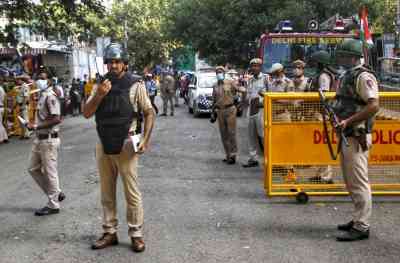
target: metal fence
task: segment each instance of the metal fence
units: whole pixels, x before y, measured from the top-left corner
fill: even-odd
[[[337,147],[337,140],[333,130],[328,130],[328,135],[324,132],[321,113],[322,107],[317,93],[268,93],[265,97],[264,117],[265,127],[265,170],[265,189],[268,196],[296,196],[297,202],[308,202],[308,196],[315,195],[323,196],[332,195],[347,195],[341,172],[339,162],[332,160],[328,149],[326,136],[330,136],[335,148]],[[372,135],[373,146],[370,152],[369,166],[369,177],[374,195],[400,195],[400,92],[380,92],[380,108]],[[335,93],[328,93],[326,97],[331,100]]]

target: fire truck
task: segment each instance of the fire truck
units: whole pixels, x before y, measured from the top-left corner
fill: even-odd
[[[280,63],[284,65],[287,70],[291,68],[291,62],[299,59],[307,62],[310,56],[315,52],[321,50],[325,50],[333,54],[337,45],[341,43],[347,38],[352,38],[355,36],[348,32],[349,25],[353,24],[352,19],[342,19],[339,15],[335,15],[320,25],[314,19],[308,23],[308,32],[301,33],[299,32],[293,32],[293,27],[292,22],[287,20],[279,22],[273,33],[265,32],[260,38],[258,45],[258,55],[263,61],[263,72],[268,72],[273,63]],[[305,74],[308,75],[312,74],[312,70],[306,67]],[[290,75],[290,70],[288,70],[288,74]]]

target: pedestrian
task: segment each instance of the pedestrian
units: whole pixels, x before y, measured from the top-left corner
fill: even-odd
[[[355,241],[369,238],[370,221],[372,206],[372,202],[371,189],[368,177],[368,165],[369,151],[372,145],[372,138],[371,134],[373,127],[375,116],[379,109],[378,82],[372,71],[366,66],[362,64],[361,60],[363,57],[363,44],[360,40],[350,39],[345,41],[337,47],[336,54],[336,63],[346,69],[340,81],[340,86],[336,93],[335,111],[341,121],[340,126],[343,130],[349,144],[348,148],[341,140],[341,155],[340,161],[346,187],[350,195],[355,207],[353,218],[349,223],[337,226],[339,230],[347,232],[343,235],[337,237],[337,241]]]
[[[100,179],[101,201],[103,209],[103,228],[104,234],[92,245],[92,249],[101,249],[118,244],[117,229],[118,223],[116,207],[116,194],[117,178],[119,174],[123,182],[127,208],[128,233],[131,238],[133,252],[142,252],[146,249],[143,237],[143,211],[142,196],[138,186],[138,179],[137,168],[139,154],[143,154],[149,148],[149,142],[154,122],[154,112],[143,82],[136,79],[128,72],[126,72],[124,63],[129,59],[122,45],[112,42],[105,50],[104,60],[109,71],[104,82],[94,86],[92,93],[84,107],[84,115],[87,119],[94,115],[97,127],[97,131],[100,141],[96,146],[96,156]],[[143,112],[144,118],[144,132],[136,151],[131,139],[135,134],[139,110]]]
[[[175,90],[175,80],[169,71],[165,71],[162,73],[161,86],[161,95],[163,102],[163,114],[160,115],[163,116],[167,116],[168,103],[169,105],[170,103],[170,116],[174,116],[174,104],[173,99],[175,96],[176,91]]]
[[[326,51],[322,50],[316,52],[311,55],[310,60],[310,66],[316,68],[317,72],[316,77],[312,81],[307,91],[319,92],[317,91],[320,90],[324,92],[335,91],[335,75],[331,67],[332,63],[331,55]],[[333,184],[333,172],[332,168],[329,164],[328,166],[322,166],[317,169],[317,174],[309,179],[311,183],[324,183]],[[322,114],[320,112],[319,107],[320,103],[315,101],[315,107],[312,107],[313,102],[308,102],[311,110],[308,114],[312,120],[314,120],[322,122],[323,120]]]
[[[263,94],[267,91],[268,87],[269,80],[269,76],[261,72],[262,60],[258,58],[255,58],[250,61],[250,64],[252,75],[248,83],[247,90],[247,95],[249,102],[249,116],[248,129],[249,151],[250,157],[246,164],[242,166],[246,168],[255,167],[259,165],[258,159],[257,150],[262,143],[264,139],[264,114],[262,109],[263,107]]]
[[[71,108],[73,117],[74,116],[76,116],[80,114],[80,107],[82,98],[81,94],[79,90],[79,79],[72,83],[72,87],[70,91]]]
[[[236,156],[238,151],[237,146],[236,130],[237,130],[236,126],[237,110],[235,100],[236,95],[239,91],[243,94],[246,91],[244,87],[240,87],[235,84],[234,80],[229,80],[225,78],[225,69],[221,66],[216,67],[217,84],[213,88],[213,111],[217,116],[218,123],[222,142],[225,152],[225,159],[223,159],[224,162],[231,165],[236,163]],[[212,122],[216,120],[214,119]]]
[[[179,103],[180,91],[181,87],[180,86],[180,73],[179,75],[178,71],[175,71],[174,77],[175,91],[175,97],[174,95],[175,105],[173,106],[178,107],[179,107]]]
[[[152,74],[148,73],[145,78],[145,83],[146,89],[150,99],[152,105],[156,113],[157,115],[159,111],[158,108],[155,103],[155,99],[157,95],[157,86]]]
[[[3,86],[4,81],[3,78],[0,78],[0,144],[4,143],[8,143],[8,135],[6,130],[3,124],[3,119],[5,111],[5,107],[6,94],[4,89]]]
[[[55,94],[56,92],[57,98],[58,98],[60,103],[61,117],[63,118],[65,115],[65,93],[63,88],[58,79],[59,78],[53,77],[52,80],[52,84]]]
[[[35,121],[36,123],[29,122],[27,127],[35,132],[36,137],[33,142],[32,150],[30,158],[30,162],[28,171],[33,178],[48,198],[48,202],[46,206],[36,211],[35,216],[43,216],[60,213],[60,202],[65,199],[65,194],[61,191],[59,181],[57,165],[58,149],[60,145],[59,131],[61,120],[60,104],[58,99],[51,86],[46,72],[40,72],[36,85],[40,92]]]

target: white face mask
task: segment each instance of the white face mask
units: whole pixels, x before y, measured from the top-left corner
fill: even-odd
[[[48,82],[49,81],[40,79],[36,81],[36,83],[37,87],[41,90],[39,91],[43,91],[47,89],[48,87]]]

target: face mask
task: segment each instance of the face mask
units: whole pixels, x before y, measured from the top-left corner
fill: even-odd
[[[217,76],[217,80],[219,81],[223,81],[225,79],[225,75],[222,73],[218,73]]]
[[[40,79],[38,80],[37,80],[36,84],[38,88],[42,91],[46,90],[48,87],[48,82],[49,81]]]

